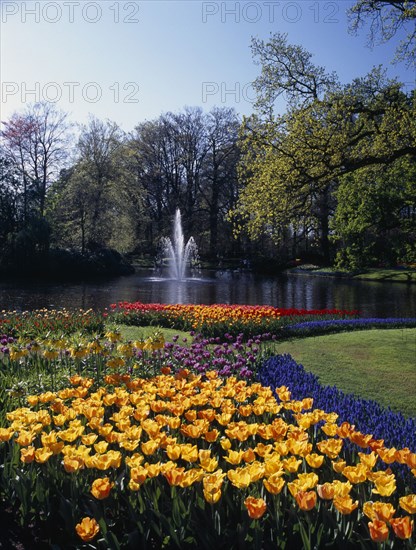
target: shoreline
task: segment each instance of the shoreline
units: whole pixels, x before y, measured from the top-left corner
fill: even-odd
[[[359,280],[363,281],[414,284],[416,283],[416,270],[412,269],[394,269],[374,268],[357,272],[347,272],[326,270],[322,268],[315,268],[307,269],[299,267],[291,268],[284,272],[288,274],[299,274],[308,276],[336,278],[350,280]]]

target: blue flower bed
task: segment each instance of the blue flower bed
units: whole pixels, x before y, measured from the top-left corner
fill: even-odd
[[[346,319],[324,320],[309,321],[288,325],[284,329],[285,332],[306,334],[313,333],[337,332],[344,328],[355,329],[377,327],[387,327],[391,328],[412,327],[416,327],[416,318],[363,318],[359,319]]]
[[[283,385],[287,386],[291,392],[293,398],[301,400],[306,397],[312,397],[314,401],[314,408],[319,408],[329,412],[336,412],[339,416],[339,421],[354,424],[357,430],[367,434],[372,434],[375,439],[384,439],[386,447],[409,448],[412,452],[416,452],[416,418],[406,418],[401,414],[384,407],[372,400],[361,399],[351,394],[347,394],[333,386],[322,386],[319,382],[317,376],[312,373],[308,372],[289,355],[276,355],[265,361],[258,373],[259,382],[274,389]],[[404,474],[408,472],[401,467],[397,469]]]

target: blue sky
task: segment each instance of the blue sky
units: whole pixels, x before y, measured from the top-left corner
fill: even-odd
[[[251,114],[253,94],[250,84],[259,73],[260,68],[253,63],[250,48],[251,36],[266,39],[274,32],[286,32],[290,43],[302,45],[314,55],[313,62],[337,73],[343,83],[364,75],[375,65],[384,64],[390,77],[397,77],[409,87],[414,87],[415,75],[402,65],[390,65],[398,39],[372,50],[366,47],[365,30],[357,37],[348,35],[345,11],[353,3],[347,0],[335,1],[302,0],[294,1],[240,1],[224,2],[189,0],[107,1],[70,0],[21,2],[1,0],[1,120],[7,120],[13,112],[23,110],[26,104],[43,99],[55,102],[59,108],[70,113],[72,122],[86,123],[89,113],[100,118],[114,120],[128,132],[139,122],[156,118],[163,112],[181,110],[185,105],[197,106],[209,111],[214,105],[233,107],[241,114]]]

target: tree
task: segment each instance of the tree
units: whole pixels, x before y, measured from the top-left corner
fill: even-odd
[[[60,178],[49,197],[50,210],[49,215],[54,231],[56,245],[79,249],[82,253],[104,247],[115,248],[123,252],[131,251],[135,244],[135,223],[137,206],[140,202],[140,194],[134,184],[129,179],[128,163],[129,159],[124,134],[115,123],[108,121],[104,122],[92,117],[87,125],[82,127],[78,144],[78,160],[69,170],[62,172]]]
[[[152,121],[147,121],[137,126],[133,134],[128,141],[131,162],[130,171],[144,188],[147,219],[146,234],[150,247],[155,246],[159,237],[170,230],[170,221],[177,207],[181,209],[185,232],[197,237],[199,249],[217,256],[219,242],[219,227],[226,232],[223,239],[224,243],[230,241],[231,229],[226,219],[226,212],[235,205],[238,185],[236,168],[238,156],[237,142],[239,121],[234,110],[225,108],[213,110],[205,115],[200,108],[185,107],[183,111],[176,113],[167,113]]]
[[[47,191],[63,166],[67,157],[67,148],[70,137],[66,114],[56,110],[53,104],[44,102],[29,106],[24,114],[15,113],[8,122],[3,122],[4,128],[1,133],[5,154],[13,163],[20,176],[22,184],[23,210],[23,221],[34,215],[43,218],[45,211],[45,204]]]
[[[14,253],[13,244],[14,237],[19,228],[21,212],[20,195],[19,191],[20,185],[19,175],[10,159],[0,155],[0,251],[2,267],[10,261],[10,256]]]
[[[241,135],[242,158],[240,174],[245,183],[236,211],[245,221],[252,238],[264,233],[278,242],[287,237],[288,228],[294,239],[301,230],[320,240],[320,248],[325,260],[329,261],[329,222],[334,206],[334,194],[341,176],[371,165],[387,165],[403,157],[416,155],[415,94],[403,94],[399,83],[387,79],[381,68],[375,68],[365,77],[343,86],[339,85],[334,75],[325,75],[323,69],[311,65],[310,58],[303,49],[287,45],[285,35],[277,34],[266,43],[256,41],[254,51],[262,65],[262,73],[255,85],[260,90],[259,113],[244,120]],[[275,101],[283,89],[288,93],[289,103],[287,112],[282,115],[274,115]],[[319,74],[319,83],[312,75]],[[274,66],[278,76],[273,78]]]
[[[205,160],[205,166],[201,192],[208,209],[209,229],[209,251],[212,258],[219,254],[219,226],[225,235],[230,234],[225,225],[228,211],[234,207],[237,201],[238,194],[237,166],[239,155],[237,144],[240,121],[234,109],[214,107],[208,114],[206,121],[207,140],[208,148]],[[222,241],[221,248],[224,249],[226,243]]]
[[[356,0],[355,4],[348,10],[349,24],[350,33],[357,34],[361,28],[369,21],[368,45],[371,47],[378,43],[383,43],[387,42],[403,31],[407,34],[397,47],[396,52],[395,62],[399,62],[404,61],[408,67],[416,67],[416,0],[403,0],[399,1],[391,0]]]
[[[338,243],[337,265],[351,269],[357,269],[370,265],[396,265],[401,262],[412,262],[416,256],[416,162],[409,159],[401,159],[387,167],[373,166],[364,168],[342,177],[336,194],[337,208],[332,222],[333,240]]]
[[[336,73],[328,74],[324,68],[312,63],[312,54],[301,46],[288,44],[286,33],[274,33],[267,42],[253,37],[251,44],[251,49],[255,64],[261,65],[261,74],[254,80],[253,87],[257,96],[255,107],[256,111],[264,116],[272,116],[276,100],[282,96],[289,106],[295,108],[306,106],[324,95],[339,89],[339,82]]]

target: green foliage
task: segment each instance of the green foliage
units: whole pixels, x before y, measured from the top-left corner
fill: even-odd
[[[362,169],[343,177],[336,193],[337,205],[332,224],[333,234],[332,238],[341,245],[337,254],[337,266],[354,270],[380,263],[393,266],[402,263],[411,263],[416,256],[416,164],[403,158],[385,169],[377,166]]]
[[[400,172],[406,164],[410,166],[416,156],[415,95],[404,93],[400,84],[386,78],[381,68],[374,68],[369,74],[346,85],[341,85],[334,74],[326,74],[324,70],[311,64],[310,55],[303,48],[288,45],[286,35],[275,34],[267,42],[255,40],[253,49],[263,70],[256,82],[259,114],[246,118],[243,122],[240,137],[241,150],[240,177],[244,184],[237,206],[231,214],[238,234],[245,230],[252,239],[264,234],[277,242],[284,242],[299,256],[318,241],[322,256],[329,261],[330,221],[339,202],[346,201],[351,212],[360,201],[360,224],[368,223],[368,217],[375,216],[383,223],[388,223],[384,201],[389,200],[396,212],[409,208],[414,221],[414,201],[410,204],[410,188],[398,193],[380,185],[376,193],[347,190],[350,182],[355,181],[355,173],[381,173],[392,164],[403,184]],[[346,243],[346,262],[351,264],[358,255],[380,255],[376,245],[372,251],[373,241],[356,242],[358,215],[350,228],[351,232],[356,231],[350,243]],[[273,115],[274,103],[283,90],[288,94],[288,109],[285,114]],[[404,224],[405,241],[409,239],[412,230]],[[338,217],[348,207],[341,203]],[[403,239],[403,233],[396,238],[398,245]],[[340,184],[343,190],[337,194]]]

